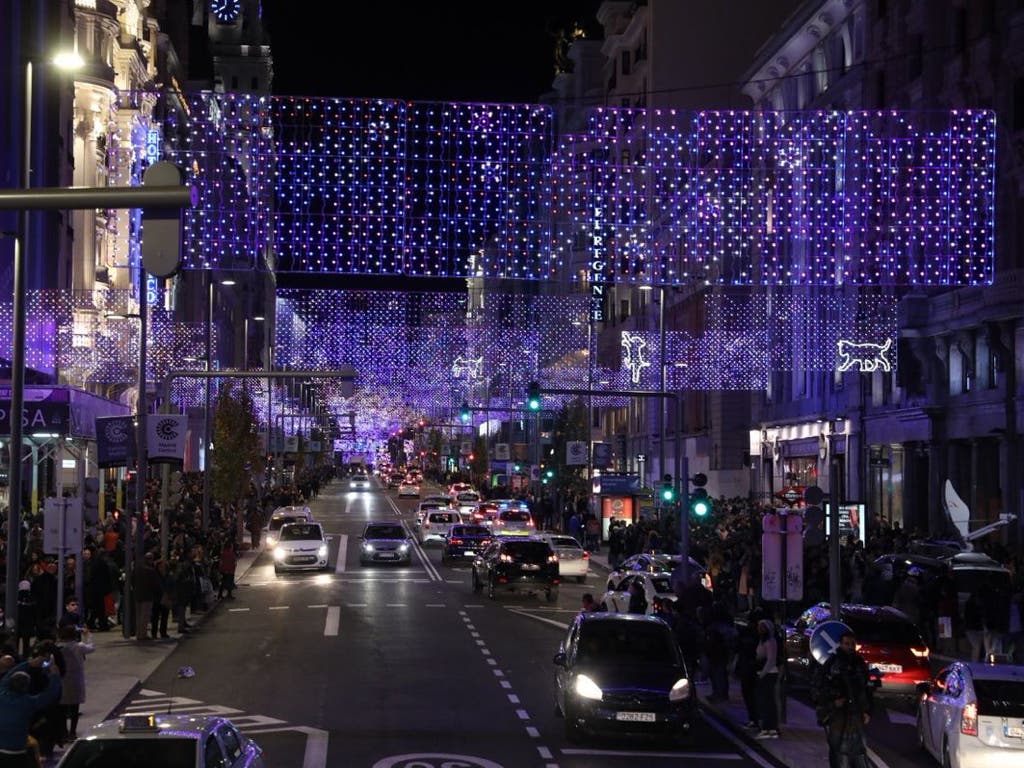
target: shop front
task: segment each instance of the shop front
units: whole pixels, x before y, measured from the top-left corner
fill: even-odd
[[[607,541],[612,519],[625,521],[630,524],[638,522],[641,508],[640,502],[643,495],[640,477],[636,475],[621,475],[599,474],[594,477],[592,484],[592,494],[597,506],[595,510],[601,523],[602,540]]]

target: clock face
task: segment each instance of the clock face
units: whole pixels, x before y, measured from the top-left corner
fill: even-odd
[[[218,22],[225,23],[232,23],[237,20],[241,12],[241,0],[211,0],[211,10]]]

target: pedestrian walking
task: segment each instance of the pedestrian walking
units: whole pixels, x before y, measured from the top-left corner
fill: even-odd
[[[854,633],[848,631],[841,635],[839,645],[831,656],[816,671],[812,680],[812,694],[819,724],[825,728],[829,751],[829,768],[868,768],[867,751],[864,729],[869,722],[872,700],[872,689],[867,664],[857,651]]]
[[[773,621],[765,618],[758,622],[758,642],[755,653],[757,671],[757,708],[762,728],[755,737],[759,739],[779,739],[777,698],[776,693],[779,671],[777,663],[778,648]]]
[[[220,579],[218,591],[218,599],[225,599],[226,591],[226,599],[234,600],[233,592],[235,588],[235,573],[237,561],[234,539],[229,537],[225,541],[220,552],[218,568]]]
[[[136,606],[136,641],[147,641],[151,637],[146,633],[150,625],[153,611],[153,606],[159,591],[159,577],[155,565],[155,557],[153,552],[147,552],[141,562],[136,563],[134,570],[134,582]]]
[[[745,725],[749,728],[758,727],[760,719],[759,715],[757,693],[758,672],[757,663],[757,647],[759,643],[759,631],[758,624],[765,614],[761,608],[756,608],[749,614],[747,626],[739,634],[737,642],[735,674],[740,684],[741,693],[748,715],[748,720]]]
[[[58,636],[59,645],[65,661],[65,670],[60,701],[65,719],[67,739],[72,741],[77,739],[77,728],[80,715],[80,707],[86,701],[85,657],[95,650],[91,635],[87,629],[83,632],[80,640],[74,627],[66,626],[60,629]],[[140,615],[140,624],[145,622]]]

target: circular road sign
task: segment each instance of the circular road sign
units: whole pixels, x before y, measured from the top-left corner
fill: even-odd
[[[834,653],[839,644],[841,636],[845,633],[851,631],[847,625],[840,621],[831,620],[820,623],[812,632],[809,643],[813,658],[817,663],[822,664]]]

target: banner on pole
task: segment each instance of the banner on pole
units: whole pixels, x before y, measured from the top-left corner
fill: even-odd
[[[150,464],[183,462],[186,442],[187,416],[180,414],[152,414],[147,421],[147,457]]]
[[[136,432],[134,426],[134,416],[114,416],[112,417],[96,417],[95,422],[97,445],[97,465],[101,468],[128,466],[134,463],[136,451]]]
[[[567,441],[567,453],[566,464],[569,466],[578,466],[587,464],[588,456],[587,443],[584,441]]]

